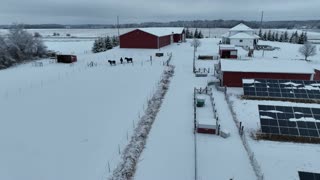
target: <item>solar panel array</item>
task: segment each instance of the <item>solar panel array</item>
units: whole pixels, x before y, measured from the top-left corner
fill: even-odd
[[[277,106],[259,105],[260,122],[261,126],[262,133],[278,135],[307,137],[320,138],[320,109],[314,108],[297,107],[281,106]]]
[[[299,171],[299,176],[300,180],[320,180],[320,174],[318,173],[303,172]]]
[[[244,79],[243,82],[244,95],[249,96],[261,97],[278,98],[282,98],[289,99],[287,98],[296,99],[315,99],[320,100],[320,81],[314,81],[292,80],[284,80],[264,79]]]

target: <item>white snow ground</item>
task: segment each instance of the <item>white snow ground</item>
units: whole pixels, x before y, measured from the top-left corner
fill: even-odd
[[[43,60],[44,67],[35,67],[30,63],[0,71],[0,105],[1,113],[0,140],[1,144],[0,155],[0,179],[15,180],[23,179],[42,180],[67,180],[74,179],[83,180],[94,179],[98,180],[105,179],[109,176],[107,163],[110,162],[111,170],[117,165],[119,156],[117,148],[123,149],[127,143],[127,134],[131,135],[133,128],[133,123],[137,123],[138,114],[142,112],[147,100],[152,94],[163,70],[162,62],[167,58],[155,58],[152,65],[147,59],[158,50],[127,50],[115,49],[101,54],[80,53],[90,49],[82,48],[88,46],[81,43],[72,45],[75,52],[79,51],[78,57],[79,61],[72,66],[64,64],[50,64],[48,60]],[[112,67],[106,63],[107,58],[119,60],[120,56],[134,57],[134,66],[129,64]],[[87,67],[87,62],[95,61],[98,66],[91,68]],[[68,50],[70,43],[59,42],[59,46],[65,46]]]
[[[188,42],[173,51],[173,64],[176,66],[175,75],[172,80],[170,88],[148,138],[146,148],[141,157],[136,174],[135,179],[139,180],[156,179],[154,180],[171,179],[183,179],[187,180],[195,179],[194,139],[193,134],[193,87],[205,87],[207,82],[207,78],[196,78],[192,73],[192,48]],[[217,108],[220,116],[223,120],[223,124],[232,134],[230,138],[225,139],[212,135],[198,135],[198,179],[226,179],[231,178],[247,180],[255,179],[255,176],[245,151],[237,134],[237,130],[229,112],[225,110],[226,106],[223,102],[223,96],[219,96],[217,92]],[[198,53],[211,54],[216,49],[215,45],[218,39],[206,39],[202,41],[202,46],[199,48]],[[202,67],[212,67],[216,61],[199,61]]]
[[[109,175],[107,163],[111,162],[111,169],[118,163],[118,144],[121,149],[126,145],[127,131],[132,130],[133,120],[138,120],[138,115],[147,99],[150,95],[163,69],[161,64],[164,59],[154,59],[153,65],[148,61],[149,57],[160,50],[115,49],[104,53],[91,54],[90,51],[93,41],[46,41],[49,48],[65,53],[77,54],[79,61],[74,66],[59,64],[49,64],[50,60],[43,60],[45,67],[34,67],[29,63],[5,70],[0,72],[0,105],[1,113],[0,140],[1,144],[0,155],[0,179],[7,179],[11,180],[26,179],[40,180],[45,179],[77,179],[81,180],[94,179],[104,179]],[[146,148],[141,157],[135,179],[139,180],[150,179],[194,179],[193,106],[193,87],[205,87],[208,78],[195,78],[192,72],[192,60],[193,50],[189,43],[178,45],[172,45],[161,49],[162,52],[174,52],[172,61],[176,68],[175,75],[157,118],[150,133]],[[223,95],[216,91],[217,108],[221,121],[222,128],[227,130],[231,133],[231,137],[224,139],[210,135],[198,135],[198,158],[199,174],[198,179],[227,179],[233,177],[237,179],[255,179],[251,165],[240,141],[235,125],[227,108]],[[273,179],[290,180],[298,178],[297,170],[311,171],[319,171],[320,164],[316,157],[320,156],[320,149],[318,145],[264,141],[255,141],[249,138],[249,142],[264,173],[266,180]],[[243,101],[233,96],[238,117],[245,125],[247,134],[258,127],[258,117],[256,105],[260,101]],[[277,57],[281,59],[300,59],[298,52],[299,45],[271,42],[264,43],[280,47],[280,51],[266,52],[265,57],[270,58]],[[217,55],[219,39],[204,39],[196,55]],[[135,61],[135,66],[127,65],[112,67],[106,64],[106,59],[118,60],[121,56],[133,57]],[[218,61],[197,61],[196,67],[211,68]],[[86,66],[89,61],[95,61],[99,66],[91,69]],[[315,66],[319,65],[319,54],[311,58]],[[236,89],[230,89],[229,93],[240,94],[242,90]],[[262,52],[255,52],[256,60],[262,59]],[[280,105],[287,104],[286,102],[262,102]],[[239,50],[241,57],[246,57],[246,51]],[[305,106],[319,107],[319,105],[310,104]]]
[[[283,180],[299,180],[298,175],[298,171],[315,172],[319,172],[320,162],[318,157],[320,156],[320,146],[317,144],[311,144],[291,143],[271,141],[256,141],[249,137],[251,132],[257,131],[260,127],[260,121],[258,109],[258,104],[265,105],[296,106],[301,107],[309,107],[320,108],[320,104],[310,104],[296,103],[276,101],[261,101],[245,100],[241,100],[234,95],[233,94],[232,98],[234,110],[236,111],[239,121],[242,121],[244,126],[246,130],[246,135],[248,136],[249,144],[254,152],[257,159],[260,164],[266,180],[280,179]],[[237,90],[234,89],[233,92]]]

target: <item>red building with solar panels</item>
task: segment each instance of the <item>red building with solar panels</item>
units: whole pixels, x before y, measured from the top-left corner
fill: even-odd
[[[184,28],[140,28],[121,35],[120,38],[120,48],[132,48],[153,49],[158,49],[171,44],[174,43],[184,42],[185,40],[185,32]]]
[[[220,81],[221,86],[232,87],[242,87],[242,79],[279,79],[302,80],[320,80],[320,71],[314,69],[311,65],[306,62],[300,61],[294,61],[280,60],[237,60],[237,61],[221,59],[219,63],[215,68]]]

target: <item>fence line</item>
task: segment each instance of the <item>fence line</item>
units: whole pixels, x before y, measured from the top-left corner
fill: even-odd
[[[229,108],[232,114],[232,118],[234,121],[239,130],[239,134],[243,145],[249,157],[251,165],[252,165],[253,169],[258,180],[264,180],[264,175],[258,162],[256,158],[254,153],[249,145],[248,141],[244,132],[243,131],[243,127],[237,118],[236,114],[232,106],[232,104],[229,95],[227,94],[227,90],[226,87],[224,92],[225,94],[225,98],[227,102]]]
[[[149,133],[152,127],[154,121],[163,101],[165,95],[169,87],[170,80],[173,76],[174,72],[174,66],[168,64],[168,68],[166,68],[163,74],[158,87],[156,91],[148,102],[148,104],[146,108],[145,113],[140,119],[136,127],[129,143],[122,152],[121,160],[117,166],[114,170],[112,175],[108,178],[111,180],[125,180],[132,179],[135,173],[137,164],[139,160],[141,154],[145,147],[146,141]],[[171,60],[171,57],[168,58]],[[170,63],[170,61],[167,62]]]

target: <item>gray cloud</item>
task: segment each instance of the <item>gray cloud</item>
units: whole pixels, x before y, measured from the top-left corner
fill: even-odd
[[[265,20],[293,20],[320,19],[320,12],[318,9],[320,6],[320,0],[226,0],[131,0],[76,0],[31,0],[27,1],[13,0],[2,0],[0,8],[0,24],[9,24],[13,22],[24,23],[54,23],[69,24],[92,23],[115,23],[116,16],[119,15],[122,23],[137,23],[147,21],[166,21],[183,20],[206,19],[232,19],[259,20],[260,11],[265,10]]]

